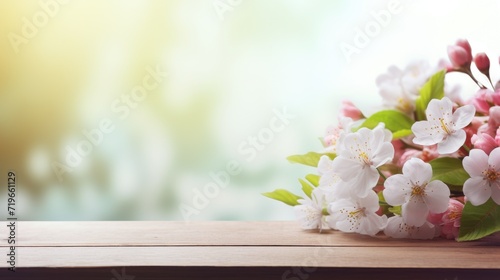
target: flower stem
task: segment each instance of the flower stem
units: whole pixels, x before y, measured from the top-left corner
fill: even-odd
[[[471,69],[460,69],[456,71],[461,72],[466,74],[482,89],[487,89],[487,87],[477,81],[477,79],[475,78],[470,70]]]
[[[411,148],[418,150],[423,150],[423,147],[422,146],[418,146],[409,142],[410,141],[406,141],[406,140],[402,138],[400,139],[401,141],[406,147]]]
[[[466,145],[465,143],[462,147],[466,150],[467,153],[469,153],[471,149],[467,146]]]
[[[377,170],[380,175],[384,180],[384,181],[388,179],[387,178],[377,167]]]

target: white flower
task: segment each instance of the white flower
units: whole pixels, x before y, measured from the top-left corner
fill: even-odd
[[[463,190],[464,194],[471,203],[471,204],[476,206],[483,204],[491,197],[495,203],[500,205],[500,148],[496,148],[490,153],[489,157],[483,150],[477,149],[472,149],[467,157],[463,158],[463,167],[471,177],[464,183]]]
[[[333,162],[327,155],[323,155],[318,163],[318,167],[317,169],[320,176],[319,185],[315,190],[323,195],[324,199],[327,204],[337,198],[349,197],[349,189],[345,185],[345,183],[341,180],[339,175],[333,168]]]
[[[402,214],[406,224],[419,227],[425,224],[429,211],[436,213],[441,213],[446,211],[448,206],[450,191],[446,184],[438,180],[430,181],[432,177],[432,170],[431,165],[417,158],[412,158],[403,165],[403,174],[397,174],[390,177],[384,183],[385,188],[383,192],[384,197],[387,203],[394,206],[402,205]]]
[[[387,217],[377,215],[376,212],[379,208],[378,196],[375,192],[371,191],[368,195],[362,198],[358,197],[354,197],[351,199],[339,199],[329,204],[328,211],[331,214],[325,219],[331,228],[346,232],[354,232],[369,235],[374,235],[385,228]]]
[[[371,130],[366,128],[362,128],[356,132],[347,134],[342,138],[337,147],[338,156],[333,160],[332,167],[349,189],[358,196],[362,197],[367,196],[369,192],[377,183],[380,177],[376,168],[392,160],[394,153],[394,148],[391,143],[392,135],[382,124]]]
[[[379,92],[382,97],[385,107],[398,110],[405,113],[410,114],[415,110],[415,102],[418,96],[420,88],[437,69],[433,68],[425,61],[418,61],[410,64],[403,70],[401,70],[395,66],[391,66],[388,70],[388,72],[377,77],[376,83],[379,88]]]
[[[436,235],[436,227],[427,221],[419,227],[408,225],[401,216],[393,216],[388,219],[387,224],[384,231],[384,234],[390,237],[395,238],[400,238],[423,239],[433,239]]]
[[[339,124],[335,125],[331,125],[327,127],[325,134],[323,138],[323,143],[325,147],[325,151],[331,153],[337,153],[337,144],[342,135],[346,133],[346,132],[350,132],[353,127],[355,123],[351,118],[345,117],[341,117],[339,120]]]
[[[323,207],[323,198],[315,193],[314,189],[311,195],[312,198],[307,197],[307,195],[305,199],[300,199],[297,201],[301,204],[294,206],[294,210],[296,217],[300,224],[302,229],[322,229],[323,223],[323,213],[322,215]]]
[[[413,143],[427,146],[437,144],[437,149],[440,154],[449,154],[457,151],[464,143],[466,139],[466,134],[463,128],[470,124],[475,114],[475,108],[471,105],[466,105],[459,108],[453,113],[453,104],[449,98],[445,97],[440,100],[434,99],[430,101],[426,110],[427,121],[421,121],[414,123],[411,129],[415,135]]]

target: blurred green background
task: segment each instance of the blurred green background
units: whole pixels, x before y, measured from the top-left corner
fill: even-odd
[[[471,8],[470,2],[399,1],[199,0],[59,1],[55,0],[25,1],[5,0],[0,2],[0,177],[5,183],[8,170],[15,170],[17,177],[17,215],[20,220],[220,220],[264,220],[293,219],[293,212],[285,205],[263,197],[261,193],[277,188],[300,189],[297,178],[315,170],[290,164],[285,159],[287,155],[323,150],[319,139],[327,126],[336,122],[341,100],[349,99],[364,109],[381,104],[374,79],[394,63],[401,68],[415,59],[426,59],[433,65],[446,56],[446,47],[459,38],[468,38],[474,50],[482,50],[498,58],[500,42],[495,32],[500,5],[495,1],[484,1]],[[0,205],[7,205],[6,187],[0,190]],[[498,77],[495,57],[491,76]],[[223,182],[217,186],[213,173]],[[346,53],[345,45],[350,45],[352,53]],[[5,218],[7,210],[0,212],[0,217]],[[291,116],[284,121],[283,114]]]

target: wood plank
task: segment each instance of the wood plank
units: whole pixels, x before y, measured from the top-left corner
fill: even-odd
[[[318,232],[301,230],[295,222],[237,222],[233,221],[209,222],[190,222],[154,221],[132,222],[115,221],[81,222],[32,222],[22,221],[17,223],[17,246],[152,246],[181,245],[204,246],[291,246],[328,246],[337,247],[342,246],[351,247],[355,246],[368,247],[392,247],[396,246],[413,247],[466,247],[491,246],[500,247],[500,236],[498,235],[478,241],[463,243],[441,239],[425,241],[390,239],[382,236],[372,237],[355,234],[347,234],[335,231],[325,231],[320,234]],[[8,246],[7,242],[1,242],[0,247]],[[6,222],[0,223],[0,228],[4,229]],[[1,238],[5,241],[7,234],[2,234]]]
[[[168,247],[21,247],[17,249],[18,267],[55,267],[62,268],[155,266],[177,267],[309,267],[350,268],[423,268],[430,269],[434,268],[453,269],[500,269],[500,251],[497,247],[464,248],[454,247],[445,249],[438,247],[315,247],[300,246],[298,247],[246,246],[170,246]],[[7,248],[2,247],[0,251],[0,255],[6,256]],[[7,267],[7,262],[1,261],[0,267]]]
[[[112,279],[119,280],[170,280],[174,279],[191,280],[195,279],[214,280],[231,280],[235,279],[244,280],[266,279],[301,280],[323,280],[342,279],[361,280],[372,279],[399,280],[403,279],[408,280],[464,280],[468,279],[475,280],[498,280],[500,271],[493,270],[443,269],[400,269],[396,268],[391,270],[370,268],[314,268],[266,267],[257,269],[245,267],[119,267],[96,267],[92,268],[42,268],[20,269],[14,274],[5,270],[0,270],[0,279],[5,280],[29,279],[46,280],[62,279],[81,280],[108,280]]]
[[[486,271],[438,269],[427,270],[413,269],[394,269],[390,271],[379,269],[341,269],[319,268],[315,269],[303,268],[295,272],[290,268],[263,268],[259,269],[239,268],[216,268],[196,267],[192,268],[180,267],[171,268],[159,267],[130,267],[123,271],[124,267],[110,267],[106,268],[76,269],[53,269],[49,268],[21,270],[14,276],[5,272],[0,271],[0,279],[65,279],[80,280],[97,279],[108,280],[113,278],[122,280],[169,279],[181,279],[185,280],[196,279],[216,280],[233,279],[244,279],[248,280],[263,279],[286,279],[290,280],[305,279],[311,280],[326,279],[350,279],[361,280],[372,279],[399,280],[403,279],[408,280],[463,280],[467,279],[498,280],[498,271]],[[124,273],[125,277],[116,278],[115,272]]]

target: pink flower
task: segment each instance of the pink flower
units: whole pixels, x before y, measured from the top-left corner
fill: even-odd
[[[496,92],[491,90],[492,89],[481,89],[476,92],[476,94],[472,100],[472,103],[478,112],[480,112],[484,114],[488,114],[490,110],[490,108],[494,105],[500,105],[500,92]]]
[[[354,122],[363,118],[363,114],[362,113],[351,101],[345,100],[343,102],[342,100],[341,112],[341,116],[351,118]]]
[[[464,206],[464,204],[454,199],[450,199],[449,202],[448,209],[443,213],[438,214],[434,213],[430,213],[428,217],[428,221],[437,226],[441,226],[441,236],[450,239],[455,239],[458,237],[461,219],[462,213]]]
[[[496,129],[497,128],[500,126],[500,106],[494,106],[490,108],[489,113],[489,117],[488,124]]]
[[[336,145],[341,133],[343,130],[337,126],[333,125],[329,125],[331,126],[328,126],[325,132],[325,136],[323,138],[323,143],[325,147],[327,152],[331,152],[335,153],[336,151]]]
[[[483,150],[486,154],[490,154],[490,152],[498,146],[497,142],[496,142],[495,138],[486,133],[480,133],[472,136],[471,140],[474,147],[475,148]]]
[[[336,125],[331,125],[327,127],[325,134],[323,138],[323,144],[325,148],[326,152],[335,153],[337,152],[337,143],[342,135],[346,132],[350,131],[353,125],[353,119],[345,117],[340,117],[339,123]]]

